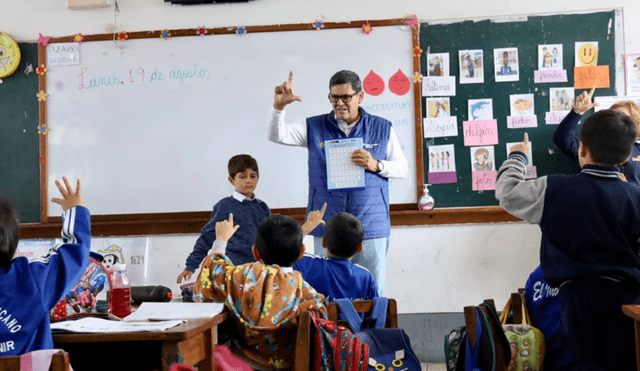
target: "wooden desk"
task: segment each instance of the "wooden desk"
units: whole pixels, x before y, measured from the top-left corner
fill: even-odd
[[[178,363],[190,366],[198,365],[198,371],[215,371],[213,356],[214,347],[217,341],[217,326],[230,316],[227,310],[211,319],[190,320],[178,326],[164,331],[150,332],[90,334],[68,333],[52,335],[55,347],[66,350],[70,355],[71,364],[75,371],[120,370],[168,370],[172,364]]]
[[[635,305],[623,305],[622,310],[624,314],[630,317],[634,320],[635,340],[636,346],[636,350],[637,370],[640,371],[640,305]]]

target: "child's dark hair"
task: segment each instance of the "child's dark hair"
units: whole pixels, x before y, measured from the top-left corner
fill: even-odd
[[[587,118],[583,124],[580,133],[580,141],[587,147],[594,162],[604,165],[613,166],[624,163],[628,158],[632,151],[636,138],[638,129],[631,117],[626,114],[616,110],[607,109],[596,112]]]
[[[255,245],[262,261],[268,265],[276,264],[282,267],[292,267],[293,265],[300,256],[302,250],[303,232],[299,223],[294,219],[290,217],[282,215],[271,215],[263,220],[258,227],[256,233]]]
[[[230,178],[235,178],[236,174],[240,172],[244,172],[248,169],[254,170],[259,176],[259,171],[257,162],[254,158],[249,155],[245,154],[234,155],[229,161],[228,164],[228,170]]]
[[[342,70],[337,72],[331,77],[329,85],[330,88],[336,85],[340,85],[348,83],[352,84],[351,85],[353,90],[357,93],[362,90],[362,85],[361,81],[359,77],[355,72],[347,70]]]
[[[19,240],[19,223],[18,216],[10,201],[4,197],[0,197],[0,267],[8,268],[15,253]]]
[[[364,229],[358,218],[351,214],[346,212],[339,212],[330,218],[325,227],[325,239],[328,251],[337,257],[350,258],[356,254],[361,246],[364,234]]]

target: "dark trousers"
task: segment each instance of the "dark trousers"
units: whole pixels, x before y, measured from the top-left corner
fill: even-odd
[[[576,279],[565,284],[560,288],[562,324],[565,335],[565,344],[570,357],[569,370],[589,371],[594,370],[611,370],[630,371],[636,369],[634,326],[633,320],[622,313],[621,305],[639,303],[640,293],[639,289],[623,283],[600,277]]]

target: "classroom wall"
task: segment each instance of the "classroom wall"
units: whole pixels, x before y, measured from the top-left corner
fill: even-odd
[[[395,18],[416,14],[423,21],[435,22],[475,18],[515,17],[525,14],[548,14],[601,10],[605,4],[595,0],[520,1],[502,0],[484,1],[460,0],[445,6],[437,2],[418,0],[323,0],[255,0],[248,3],[189,6],[173,6],[160,0],[117,0],[119,11],[116,15],[113,0],[108,8],[84,10],[67,10],[65,0],[37,0],[15,1],[2,0],[0,19],[1,30],[19,41],[35,42],[39,33],[49,36],[64,36],[80,32],[85,35],[109,32],[113,29],[131,31],[189,28],[201,26],[211,27],[240,26],[314,22],[317,18],[330,22]],[[504,305],[509,294],[524,284],[529,273],[538,264],[539,228],[523,223],[407,227],[393,227],[387,272],[387,296],[397,298],[403,326],[411,328],[412,342],[423,361],[442,361],[441,340],[446,329],[461,321],[457,316],[448,316],[446,321],[429,322],[449,312],[460,313],[464,306],[478,303],[486,298],[494,298],[499,309]],[[179,293],[175,278],[184,267],[184,262],[198,235],[177,235],[173,236],[150,236],[147,283],[167,285]],[[626,53],[640,51],[640,2],[633,0],[611,0],[606,3],[607,9],[623,8],[624,44]],[[213,205],[203,205],[203,209],[208,209]]]

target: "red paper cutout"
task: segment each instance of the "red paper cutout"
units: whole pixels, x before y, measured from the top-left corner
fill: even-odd
[[[39,44],[45,47],[47,46],[51,38],[52,37],[46,37],[39,33],[39,37],[37,41],[37,44]]]
[[[409,92],[411,85],[409,78],[399,69],[389,80],[389,90],[395,94],[401,96],[406,94]]]
[[[385,84],[384,81],[381,77],[371,70],[365,78],[363,82],[363,88],[366,93],[373,96],[381,95],[385,88]]]

